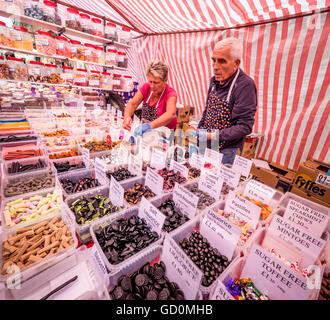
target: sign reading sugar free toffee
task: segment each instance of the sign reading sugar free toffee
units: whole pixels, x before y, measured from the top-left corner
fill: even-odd
[[[160,195],[161,194],[163,190],[164,178],[161,176],[155,171],[149,167],[148,167],[146,171],[145,185],[149,187],[153,193],[154,192],[156,195]]]
[[[184,292],[184,296],[186,300],[195,300],[197,296],[201,282],[202,276],[202,272],[188,257],[173,239],[166,234],[164,242],[161,259],[166,265],[166,274],[172,282],[176,282],[181,290]]]
[[[234,191],[230,191],[227,198],[225,206],[224,211],[228,212],[232,212],[238,218],[248,223],[251,227],[255,229],[258,223],[261,212],[261,208],[248,200],[240,196]]]
[[[191,219],[195,216],[199,199],[198,196],[197,196],[185,188],[181,186],[177,183],[175,183],[175,185],[173,193],[173,200],[176,206],[180,209],[182,213]]]
[[[321,237],[323,233],[326,229],[329,221],[329,216],[314,209],[295,200],[291,199],[288,204],[284,213],[284,217],[301,227],[309,231],[317,237]]]
[[[283,263],[271,253],[263,249],[260,245],[254,244],[248,256],[242,271],[241,274],[241,278],[250,277],[256,287],[262,293],[268,296],[272,300],[307,300],[311,293],[314,286],[311,282],[312,281],[307,279],[291,268]],[[320,278],[315,280],[318,283],[322,283]]]

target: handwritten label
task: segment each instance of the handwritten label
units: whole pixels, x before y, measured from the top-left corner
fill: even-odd
[[[316,183],[321,185],[327,188],[330,188],[330,176],[329,176],[325,174],[318,174],[316,181],[315,181]]]
[[[229,221],[213,211],[214,210],[209,209],[207,213],[204,217],[201,224],[200,233],[208,239],[212,246],[216,248],[230,260],[232,259],[234,253],[238,243],[241,233],[241,229]]]
[[[168,277],[170,277],[171,281],[176,282],[180,288],[184,292],[185,300],[195,300],[198,292],[203,274],[198,268],[188,257],[173,239],[167,235],[166,236],[164,242],[161,260],[165,263],[166,267],[166,273]]]
[[[81,149],[83,160],[85,164],[87,169],[90,167],[90,153],[89,149],[82,147]]]
[[[111,178],[109,192],[109,197],[111,201],[112,204],[116,206],[123,207],[124,201],[124,189],[116,180],[112,175]]]
[[[161,150],[157,148],[153,148],[151,156],[150,166],[158,170],[165,168],[166,164],[166,153]]]
[[[207,148],[206,148],[204,156],[206,164],[207,163],[211,163],[214,167],[218,168],[221,164],[222,162],[223,154],[217,151]]]
[[[187,180],[188,177],[189,169],[185,166],[184,165],[177,162],[172,159],[170,165],[170,170],[173,170],[174,172],[178,172],[183,175]]]
[[[218,169],[218,176],[222,177],[224,181],[225,182],[230,186],[234,188],[235,188],[238,186],[240,178],[240,174],[231,169],[224,166],[220,166]]]
[[[232,170],[233,170],[240,173],[243,176],[247,178],[249,176],[252,165],[252,161],[243,157],[236,155],[235,158],[232,168]]]
[[[326,229],[329,221],[329,216],[311,208],[301,203],[291,199],[288,204],[284,213],[284,217],[304,229],[307,230],[316,236],[321,237],[323,233]]]
[[[258,223],[261,212],[261,208],[248,200],[240,196],[233,191],[230,191],[227,198],[225,206],[224,211],[233,213],[238,218],[248,223],[251,227],[255,229]]]
[[[121,165],[126,165],[128,163],[129,155],[130,153],[128,149],[122,145],[119,147],[118,154],[118,160]]]
[[[117,118],[122,118],[123,117],[122,112],[122,111],[118,109],[117,112]]]
[[[230,300],[235,300],[233,296],[228,292],[225,286],[220,279],[219,281],[218,279],[216,287],[213,292],[211,296],[210,295],[210,300],[223,300],[221,301]]]
[[[199,155],[198,155],[194,152],[193,154],[192,152],[190,159],[189,157],[189,162],[192,167],[198,169],[200,169],[204,167],[205,158]]]
[[[213,174],[206,170],[202,170],[201,175],[199,179],[198,185],[198,189],[207,193],[211,196],[215,198],[216,200],[220,198],[220,196],[223,184],[223,179],[218,176]]]
[[[96,159],[95,157],[95,176],[96,180],[98,180],[101,185],[103,185],[107,184],[107,176],[106,174],[107,166],[105,162],[106,161],[104,161],[97,157]]]
[[[250,276],[255,286],[261,292],[266,295],[272,300],[307,300],[312,291],[311,284],[309,284],[307,279],[294,270],[284,264],[271,253],[268,252],[258,245],[254,243],[241,273],[241,278]]]
[[[273,197],[276,192],[276,190],[266,185],[255,180],[250,180],[252,181],[249,181],[244,190],[243,195],[253,199],[258,200],[264,203],[269,205],[270,204]]]
[[[184,214],[191,219],[195,216],[199,199],[198,196],[197,196],[185,188],[176,183],[174,188],[173,195],[173,200],[175,204],[181,211]]]
[[[149,167],[148,167],[146,171],[145,185],[149,187],[156,195],[160,195],[161,194],[163,190],[164,178],[161,176],[155,171]]]
[[[99,252],[97,250],[96,246],[93,246],[93,247],[89,249],[94,261],[98,267],[101,274],[106,275],[107,275],[108,272],[106,267],[101,257],[100,256]]]
[[[138,214],[141,219],[145,219],[148,225],[150,226],[151,230],[157,232],[160,236],[166,216],[163,214],[153,205],[143,196],[142,197],[141,202],[139,208]]]
[[[142,174],[143,162],[135,156],[134,155],[130,153],[129,157],[128,170],[130,172],[134,175],[139,176],[143,175]]]
[[[121,118],[117,117],[117,126],[122,127],[123,123],[123,118]]]

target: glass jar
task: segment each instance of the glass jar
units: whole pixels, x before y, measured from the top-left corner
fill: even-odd
[[[105,38],[110,39],[108,40],[118,41],[118,36],[116,24],[115,24],[108,22],[105,27]]]
[[[101,78],[100,71],[91,71],[89,75],[88,82],[89,82],[89,86],[91,87],[95,87],[99,88],[100,86]]]
[[[118,67],[127,69],[128,64],[128,60],[125,52],[117,52],[117,65]]]
[[[61,84],[62,82],[62,81],[59,69],[58,70],[57,65],[47,64],[45,64],[45,74],[48,79],[48,83],[57,84]]]
[[[104,65],[105,63],[105,56],[103,47],[101,47],[95,46],[96,59],[96,63]]]
[[[45,73],[44,64],[40,62],[34,61],[30,61],[28,65],[28,67],[29,81],[34,82],[46,82]]]
[[[56,55],[56,41],[49,32],[39,31],[38,32],[35,37],[36,41],[36,48],[38,52],[44,54],[53,56]]]
[[[80,86],[88,86],[88,77],[87,70],[85,69],[77,69],[74,78],[74,84]]]
[[[28,31],[26,28],[14,25],[10,32],[10,37],[12,40],[12,47],[21,50],[33,51],[33,37]]]
[[[92,34],[91,21],[91,19],[89,15],[82,13],[80,13],[80,17],[82,29],[82,32],[89,33],[87,34]]]
[[[102,72],[102,78],[101,85],[102,89],[111,90],[112,90],[112,81],[111,74],[106,72]]]
[[[62,70],[61,76],[62,82],[63,84],[72,85],[74,84],[74,72],[72,67],[64,66],[63,65]]]
[[[96,53],[94,51],[94,45],[86,43],[85,42],[84,49],[84,53],[85,61],[90,62],[95,62],[96,58]]]
[[[104,30],[103,26],[102,21],[101,19],[93,18],[91,19],[92,23],[92,27],[91,25],[92,30],[92,34],[95,36],[102,37],[103,39],[104,35]]]
[[[121,75],[119,74],[113,74],[112,83],[112,89],[115,90],[122,90],[121,83]]]
[[[68,43],[68,39],[64,37],[60,36],[55,36],[56,42],[56,55],[59,56],[67,58],[70,58],[71,56],[70,48],[69,47]]]
[[[24,2],[24,15],[32,18],[40,20],[44,20],[44,15],[43,6],[40,0],[27,0],[25,1]]]
[[[22,59],[15,58],[11,57],[8,57],[7,59],[9,70],[9,79],[12,80],[24,81],[28,81],[28,73],[27,68],[25,64]]]
[[[117,66],[117,50],[113,49],[108,49],[106,55],[106,59],[105,64],[109,66]]]
[[[131,44],[131,32],[130,28],[126,27],[122,27],[119,34],[119,42],[126,45],[130,46]]]
[[[134,85],[133,81],[132,76],[127,75],[123,75],[125,76],[121,78],[123,78],[122,87],[124,91],[129,92],[133,91],[134,87]]]
[[[4,80],[8,80],[9,78],[9,67],[7,61],[6,62],[3,56],[0,56],[0,79]]]
[[[72,40],[70,41],[71,45],[71,57],[72,59],[76,59],[84,61],[85,57],[84,56],[84,50],[82,46],[80,41]]]
[[[60,25],[62,24],[60,16],[58,14],[57,4],[51,1],[45,0],[44,1],[44,7],[43,5],[44,13],[44,21],[48,22],[53,24]]]
[[[79,12],[78,10],[71,8],[67,8],[67,10],[65,20],[65,24],[67,28],[74,29],[80,31],[82,31],[82,29]]]
[[[11,47],[13,46],[13,42],[10,36],[10,29],[8,28],[4,22],[0,21],[0,45],[2,46]]]

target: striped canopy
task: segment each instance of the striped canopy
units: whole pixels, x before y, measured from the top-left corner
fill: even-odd
[[[68,0],[61,1],[90,11],[131,27],[137,32],[132,49],[126,50],[129,57],[129,71],[141,85],[146,81],[145,68],[150,61],[157,59],[165,61],[169,66],[169,84],[177,91],[179,102],[193,106],[199,118],[204,110],[209,81],[212,76],[211,54],[216,42],[228,36],[234,36],[242,41],[244,53],[241,68],[256,81],[258,92],[258,107],[255,119],[254,131],[263,135],[257,151],[257,156],[296,170],[299,164],[310,157],[330,163],[330,91],[329,87],[330,73],[330,43],[329,39],[330,23],[330,0],[299,0],[295,1],[267,0],[160,0]]]

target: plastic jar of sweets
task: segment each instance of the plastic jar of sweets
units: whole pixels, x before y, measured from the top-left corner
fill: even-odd
[[[72,67],[64,66],[62,66],[62,71],[61,76],[62,82],[63,84],[72,85],[74,84],[74,71]]]
[[[91,87],[95,87],[99,88],[100,86],[101,78],[100,71],[91,71],[89,75],[88,82],[89,82],[89,86]]]
[[[45,71],[44,64],[40,62],[34,61],[30,61],[28,65],[28,67],[29,81],[34,82],[46,82],[44,77],[45,75]]]
[[[77,69],[74,78],[74,84],[80,86],[88,86],[88,77],[87,70],[85,69]]]
[[[0,21],[0,45],[2,46],[11,47],[13,46],[13,42],[10,36],[10,30],[6,25],[4,22]]]
[[[125,70],[128,66],[128,59],[125,52],[117,52],[117,66],[121,68],[125,68]]]
[[[71,8],[67,8],[67,10],[65,20],[65,24],[67,28],[73,29],[78,31],[82,31],[82,29],[79,12],[78,10]]]
[[[33,36],[29,33],[27,29],[23,27],[14,25],[10,33],[10,36],[12,40],[12,47],[17,49],[31,51],[33,50]]]
[[[96,59],[96,63],[98,63],[104,65],[105,63],[105,55],[103,47],[101,47],[95,46]]]
[[[38,32],[35,37],[36,39],[36,47],[38,52],[44,54],[51,55],[55,55],[56,53],[56,41],[49,32],[39,31]]]
[[[121,81],[121,77],[123,77],[119,74],[113,74],[112,82],[112,86],[113,90],[122,90]]]
[[[106,55],[106,65],[111,66],[117,66],[117,50],[113,49],[108,49]]]
[[[102,37],[103,39],[104,35],[104,30],[103,26],[102,21],[101,19],[93,18],[91,19],[92,23],[92,34],[95,36]]]
[[[91,20],[90,16],[84,13],[80,13],[80,19],[81,23],[82,31],[83,32],[90,34],[92,34]]]
[[[12,80],[24,81],[28,81],[28,74],[27,67],[23,61],[24,60],[16,58],[10,57],[7,58],[7,59],[9,70],[9,79]]]
[[[70,58],[71,56],[70,47],[69,49],[68,39],[64,37],[60,36],[57,36],[55,37],[56,41],[56,55],[59,56],[67,58]]]
[[[112,40],[117,42],[118,40],[118,36],[116,24],[108,22],[105,27],[105,38]]]
[[[75,59],[84,61],[85,57],[84,56],[84,50],[82,46],[80,41],[72,40],[70,41],[71,45],[71,59]]]
[[[102,72],[102,78],[101,85],[102,89],[108,90],[112,90],[112,79],[111,74],[106,72]]]

